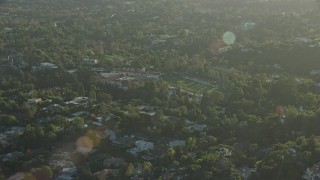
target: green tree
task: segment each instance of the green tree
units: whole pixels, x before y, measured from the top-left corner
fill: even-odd
[[[170,147],[167,151],[167,156],[171,159],[173,159],[175,157],[176,153],[175,149],[171,148]]]
[[[298,94],[297,84],[294,78],[289,78],[283,77],[285,78],[282,78],[271,83],[270,95],[273,99],[279,101],[276,103],[281,104],[293,104],[295,101],[296,97]]]
[[[297,117],[299,113],[298,112],[296,108],[292,106],[290,106],[286,108],[285,111],[285,115],[289,118],[293,118]]]
[[[152,170],[153,166],[151,162],[144,162],[143,166],[144,168],[144,172],[146,175],[147,176],[151,175]]]
[[[30,173],[28,173],[24,175],[23,180],[37,180],[36,177],[35,177]],[[1,178],[0,177],[0,179],[1,179]]]
[[[1,125],[2,124],[6,126],[10,126],[14,125],[18,122],[15,116],[11,115],[1,115],[0,118]]]
[[[104,92],[99,92],[97,95],[97,99],[99,102],[103,102],[107,104],[110,104],[112,101],[112,96],[111,95]]]
[[[36,108],[35,107],[31,107],[28,103],[23,103],[23,106],[22,104],[21,109],[27,119],[29,119],[33,118],[36,112]]]
[[[197,143],[197,139],[194,137],[189,137],[187,140],[187,147],[192,150],[196,145]]]
[[[134,173],[135,168],[134,167],[132,163],[129,163],[127,168],[125,174],[127,177],[131,177]]]
[[[51,141],[53,141],[57,139],[57,135],[53,132],[48,132],[47,134],[47,138]]]
[[[89,93],[89,98],[95,101],[96,99],[96,92],[94,90],[90,90]]]
[[[50,167],[46,166],[42,166],[41,168],[35,169],[32,173],[36,178],[37,179],[46,180],[50,180],[52,178],[53,174],[53,173]]]
[[[65,118],[66,117],[64,117],[60,115],[55,115],[52,119],[52,123],[55,125],[60,127],[63,128],[66,126],[67,122]]]
[[[76,117],[75,119],[74,117],[73,123],[72,123],[74,128],[78,129],[82,129],[84,126],[84,119],[80,117]]]

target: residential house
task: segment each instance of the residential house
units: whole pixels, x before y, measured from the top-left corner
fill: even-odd
[[[141,114],[145,114],[150,116],[154,116],[156,113],[156,111],[157,107],[153,106],[141,105],[139,106],[138,107],[139,111]]]
[[[13,127],[9,129],[4,131],[3,129],[1,133],[0,134],[0,145],[2,145],[4,147],[13,143],[14,139],[14,137],[19,136],[21,136],[24,132],[25,128],[23,127]]]
[[[93,125],[98,126],[103,126],[103,121],[102,117],[99,117],[94,120],[96,121],[93,121]]]
[[[294,39],[291,41],[297,45],[308,45],[312,43],[313,42],[310,38],[304,37],[298,37]]]
[[[172,148],[177,147],[182,147],[186,146],[186,141],[184,140],[172,140],[174,141],[170,141],[168,145],[170,145],[168,146]]]
[[[219,53],[225,53],[232,49],[232,47],[230,46],[225,46],[227,47],[223,47],[218,49]]]
[[[109,127],[103,125],[102,126],[98,126],[95,130],[95,131],[100,138],[103,139],[110,138],[108,139],[112,141],[112,142],[116,140],[117,138],[115,132],[107,128]]]
[[[293,159],[294,158],[296,157],[296,153],[297,153],[295,148],[289,148],[288,151]]]
[[[146,154],[147,155],[142,155],[141,158],[145,161],[150,161],[148,162],[155,160],[156,157],[155,156]]]
[[[7,27],[6,26],[3,30],[5,31],[3,32],[9,32],[13,31],[13,28]]]
[[[111,114],[107,114],[109,115],[107,116],[106,121],[108,121],[116,117],[113,113],[109,113]],[[117,105],[116,104],[116,106],[117,106]]]
[[[5,132],[8,136],[18,135],[22,135],[24,133],[25,129],[25,127],[21,127],[13,126],[15,127],[11,127],[11,129]]]
[[[254,49],[252,48],[243,48],[242,47],[241,52],[245,53],[250,52],[254,52]]]
[[[252,168],[249,168],[245,166],[246,167],[243,167],[239,168],[241,177],[244,179],[242,180],[246,180],[250,179],[251,176],[253,172],[257,171],[256,170]]]
[[[93,174],[93,176],[100,180],[105,180],[109,178],[115,178],[119,176],[120,172],[120,170],[118,169],[104,169],[100,171]]]
[[[89,112],[85,111],[78,111],[80,112],[76,112],[72,114],[71,115],[75,117],[79,117],[85,115],[89,115]]]
[[[135,168],[133,177],[131,178],[135,180],[139,179],[139,180],[144,178],[140,177],[142,176],[145,171],[145,170],[142,164],[138,164]]]
[[[62,171],[61,171],[59,176],[54,179],[56,180],[72,180],[76,178],[77,173],[77,169],[74,167],[72,168],[63,168]]]
[[[8,145],[7,139],[7,136],[6,135],[1,133],[0,136],[0,148],[1,146],[4,147]]]
[[[113,143],[117,138],[115,132],[111,130],[108,130],[108,135],[109,141],[110,139]]]
[[[96,59],[87,58],[83,59],[83,64],[91,65],[95,65],[98,64],[99,61]]]
[[[127,151],[128,153],[133,155],[136,156],[140,153],[152,150],[154,150],[154,143],[143,140],[139,140],[135,142],[135,147],[128,150]]]
[[[72,100],[64,103],[66,104],[70,104],[77,105],[81,104],[85,105],[85,104],[89,103],[90,99],[87,97],[77,97]]]
[[[69,69],[71,70],[66,70],[67,72],[71,74],[76,72],[78,70],[76,69]]]
[[[167,40],[163,39],[156,39],[152,40],[151,44],[153,45],[162,44],[167,42]]]
[[[319,75],[320,74],[320,70],[312,70],[309,72],[311,73],[309,74],[314,76],[315,75]]]
[[[127,136],[123,136],[125,137],[118,138],[112,141],[112,144],[116,147],[124,149],[131,148],[133,148],[135,145],[136,140],[137,142],[137,138],[130,136],[132,137]]]
[[[38,67],[42,70],[47,69],[56,69],[59,67],[57,65],[50,63],[46,62],[44,63],[40,63],[40,67]]]
[[[109,168],[119,168],[123,166],[124,164],[125,166],[126,161],[125,163],[125,159],[121,158],[108,158],[110,159],[105,159],[103,162],[104,167]]]
[[[38,104],[42,102],[42,99],[40,98],[31,98],[33,99],[28,99],[27,103],[30,104]]]
[[[91,71],[94,72],[104,72],[105,70],[105,69],[100,67],[98,68],[94,67],[96,68],[91,68]]]
[[[197,131],[198,132],[202,132],[208,128],[209,127],[205,124],[195,124],[190,126],[189,125],[188,130],[189,132],[193,132]]]
[[[160,34],[160,39],[162,39],[162,40],[171,38],[176,37],[171,35],[165,34],[161,35]]]
[[[22,152],[15,151],[15,152],[8,153],[0,156],[1,163],[2,162],[13,161],[20,157],[24,155]]]
[[[28,66],[28,64],[25,60],[24,62],[22,55],[15,55],[13,56],[8,56],[8,61],[10,61],[10,66],[13,67],[19,68],[23,68]]]
[[[68,152],[59,152],[52,154],[52,155],[49,161],[49,165],[53,167],[54,168],[73,168],[75,167],[74,163],[69,160],[70,158],[70,153]]]
[[[169,96],[176,95],[178,93],[179,89],[175,87],[171,86],[169,86],[167,93]]]
[[[46,109],[47,112],[52,113],[56,113],[63,112],[64,108],[64,107],[58,104],[53,104],[49,105]]]
[[[112,84],[112,82],[124,76],[122,73],[118,72],[112,72],[108,73],[100,73],[100,75],[105,82],[109,84]]]
[[[221,147],[218,149],[220,156],[226,157],[230,157],[232,155],[232,151],[225,147]]]

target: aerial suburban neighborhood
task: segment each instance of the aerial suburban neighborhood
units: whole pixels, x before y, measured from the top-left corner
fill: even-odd
[[[298,179],[316,180],[320,178],[320,107],[320,39],[319,32],[320,4],[313,0],[249,0],[245,1],[205,0],[141,0],[137,1],[113,0],[93,0],[89,1],[65,0],[50,1],[46,0],[0,0],[0,180],[53,180],[155,179],[159,180],[206,179],[239,179],[243,180]]]

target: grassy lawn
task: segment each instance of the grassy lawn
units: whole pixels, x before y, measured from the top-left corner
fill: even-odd
[[[217,86],[213,84],[211,85],[204,84],[200,82],[195,81],[188,79],[176,75],[172,75],[170,76],[165,76],[164,79],[165,81],[169,82],[170,85],[173,86],[177,87],[179,85],[177,85],[179,81],[182,81],[184,85],[183,85],[182,89],[195,93],[200,94],[202,94],[209,91],[213,91],[217,89]]]

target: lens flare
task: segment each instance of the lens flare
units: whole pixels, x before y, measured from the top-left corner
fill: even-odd
[[[15,173],[17,174],[11,176],[6,180],[21,180],[25,178],[25,173],[18,172],[20,173]]]
[[[84,154],[90,153],[92,150],[94,145],[92,140],[90,140],[92,139],[86,136],[81,136],[83,137],[78,138],[76,142],[77,151]]]
[[[222,38],[224,43],[227,45],[231,45],[235,43],[236,37],[234,33],[230,31],[228,31],[224,33]]]

